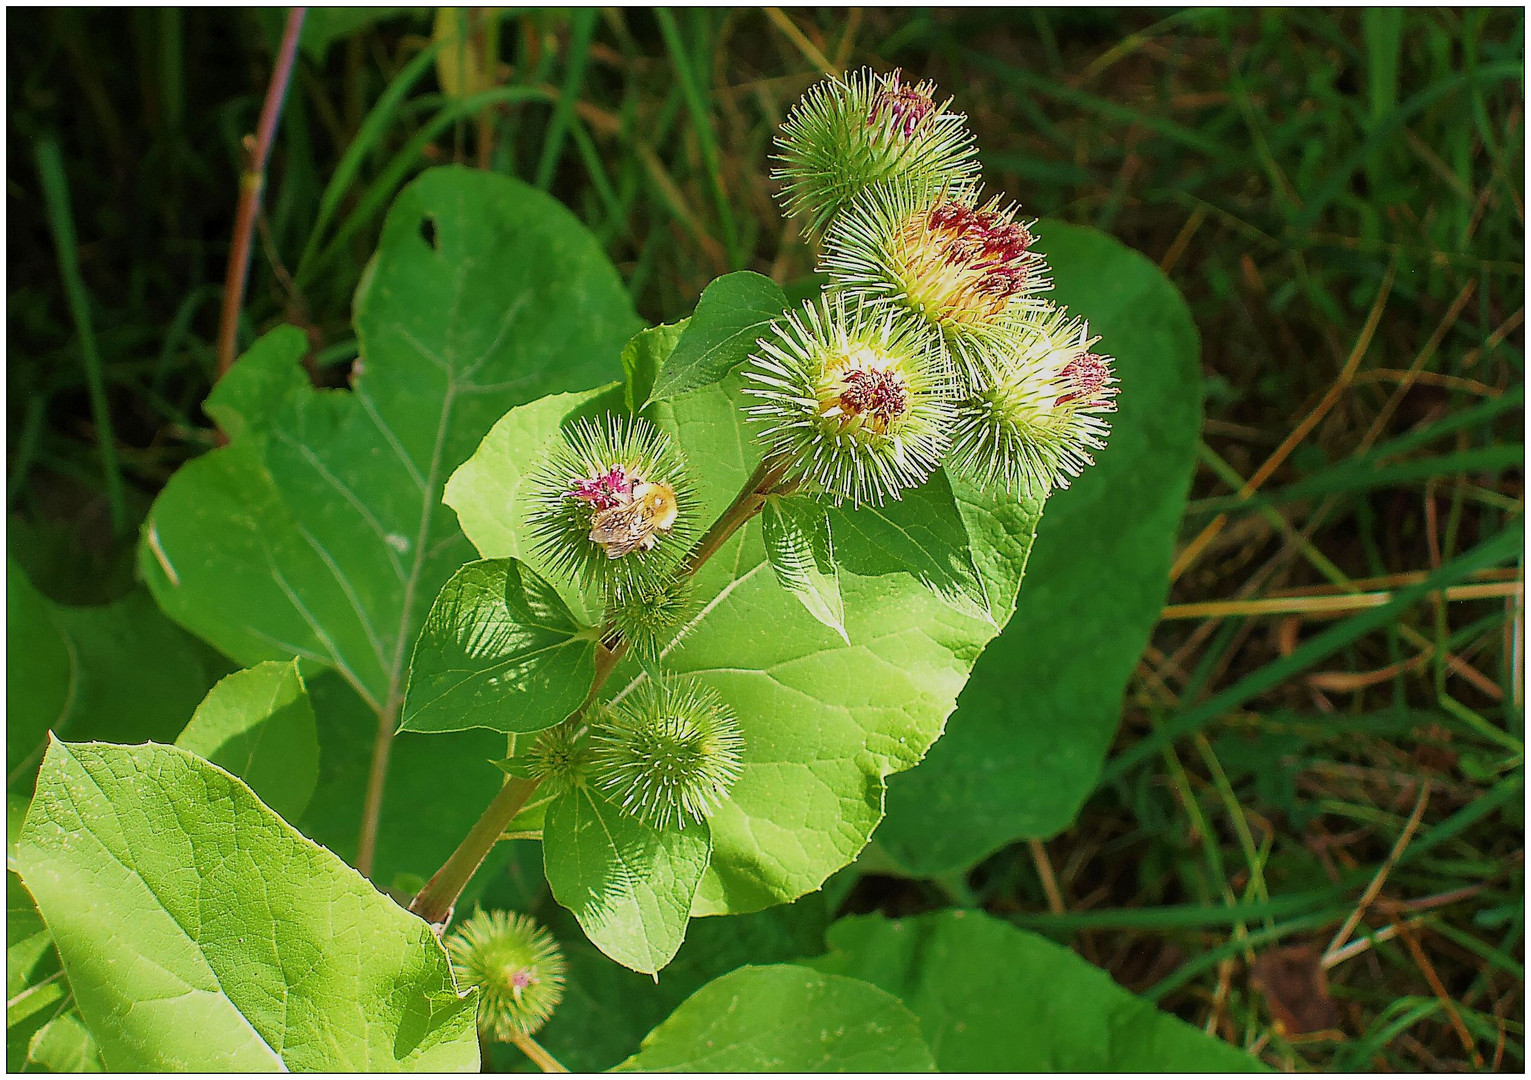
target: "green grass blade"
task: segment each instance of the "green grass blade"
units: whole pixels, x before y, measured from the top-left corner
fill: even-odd
[[[582,8],[571,13],[571,26],[565,78],[545,135],[541,154],[535,173],[535,185],[543,191],[549,188],[558,162],[583,81],[597,15],[596,9]]]
[[[720,161],[711,123],[711,113],[707,106],[698,80],[671,12],[664,8],[655,8],[655,14],[682,88],[689,111],[723,231],[723,240],[730,269],[740,268],[743,264],[733,212],[723,185]]]
[[[47,214],[72,319],[79,339],[113,531],[119,537],[126,533],[128,525],[123,483],[102,372],[102,364],[90,311],[90,301],[79,268],[74,224],[62,159],[57,141],[51,137],[43,137],[36,143],[35,152],[46,204]]]
[[[409,91],[430,67],[446,38],[434,43],[409,62],[391,82],[362,122],[355,137],[343,154],[321,196],[315,221],[293,276],[300,287],[309,280],[313,270],[313,261],[324,234],[342,199],[356,178],[366,154],[383,140],[395,113]]]

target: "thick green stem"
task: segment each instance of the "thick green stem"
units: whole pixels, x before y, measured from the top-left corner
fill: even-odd
[[[775,490],[790,466],[791,461],[773,461],[769,459],[759,467],[730,507],[721,514],[689,554],[681,573],[682,578],[694,575],[701,567],[734,533],[763,508],[767,496]]]
[[[410,910],[434,925],[444,925],[463,889],[541,781],[512,779],[507,782],[463,841],[412,902]],[[732,504],[718,518],[690,552],[680,572],[682,579],[692,576],[741,527],[763,508],[767,496],[776,491],[792,462],[767,460],[754,472]],[[591,687],[580,713],[588,709],[625,653],[628,643],[619,637],[609,646],[610,627],[597,650],[596,667]]]
[[[511,778],[504,785],[458,847],[411,903],[410,910],[433,925],[443,925],[449,920],[456,900],[506,829],[541,783],[540,779]]]

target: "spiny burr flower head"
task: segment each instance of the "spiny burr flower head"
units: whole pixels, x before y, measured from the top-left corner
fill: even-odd
[[[533,1034],[544,1025],[563,998],[566,963],[553,937],[532,919],[519,913],[480,910],[449,933],[444,941],[459,987],[479,989],[478,1029],[486,1039],[502,1042]]]
[[[656,661],[665,648],[679,640],[685,618],[690,609],[690,578],[677,576],[645,587],[613,600],[608,609],[608,618],[635,654],[645,659]]]
[[[900,177],[928,184],[965,185],[977,180],[976,148],[963,116],[949,111],[950,99],[938,101],[933,82],[907,83],[898,70],[882,75],[865,68],[840,78],[831,78],[809,89],[785,120],[777,137],[777,160],[782,163],[771,175],[785,182],[782,191],[786,215],[804,218],[805,233],[815,238],[864,188]]]
[[[866,191],[834,222],[826,238],[822,266],[835,287],[866,300],[891,302],[937,331],[957,366],[969,372],[1000,369],[1017,346],[1018,323],[1041,304],[1036,295],[1050,287],[1045,261],[1035,249],[1031,225],[1017,218],[1018,207],[995,196],[980,205],[976,192],[895,182]]]
[[[1055,487],[1064,487],[1094,461],[1089,451],[1103,447],[1110,428],[1100,414],[1114,412],[1117,391],[1110,358],[1090,351],[1095,342],[1083,321],[1069,317],[1063,309],[1050,307],[1030,320],[1027,341],[1005,370],[972,383],[956,407],[956,422],[949,459],[958,472],[986,488],[1003,490],[1015,496],[1043,495]]]
[[[842,294],[822,297],[772,324],[770,337],[760,340],[745,370],[746,391],[760,402],[747,410],[763,426],[762,435],[774,456],[791,462],[785,476],[835,500],[877,504],[923,482],[940,461],[950,417],[951,378],[932,337],[920,326],[899,321],[893,308],[848,303]]]
[[[697,507],[681,456],[664,434],[640,418],[609,416],[601,421],[582,419],[564,431],[557,445],[530,479],[531,505],[527,517],[535,552],[551,569],[585,585],[600,584],[607,595],[618,598],[648,589],[667,580],[684,555],[695,532]]]
[[[740,773],[743,740],[736,717],[711,688],[690,680],[646,677],[626,695],[606,706],[592,726],[595,784],[625,812],[658,829],[704,821],[723,803]]]
[[[527,766],[532,775],[542,781],[543,791],[550,796],[565,794],[582,782],[590,764],[589,740],[583,737],[580,727],[575,722],[566,721],[538,733],[527,753]]]

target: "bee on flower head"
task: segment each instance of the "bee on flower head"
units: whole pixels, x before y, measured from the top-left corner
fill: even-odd
[[[611,417],[602,423],[582,419],[566,432],[528,485],[535,494],[527,520],[533,534],[535,552],[547,565],[587,586],[597,582],[613,598],[647,590],[666,580],[684,555],[695,530],[696,508],[682,461],[667,437],[642,419]]]
[[[1098,339],[1090,336],[1086,323],[1051,305],[1026,320],[1016,353],[1002,371],[981,373],[957,403],[949,460],[956,471],[989,490],[1001,490],[1017,497],[1042,497],[1056,487],[1064,487],[1094,461],[1090,451],[1103,448],[1110,428],[1101,415],[1114,411],[1117,389],[1111,358],[1090,351]]]
[[[629,492],[624,500],[594,511],[589,539],[603,547],[609,559],[621,558],[637,550],[648,551],[654,548],[661,536],[671,532],[679,513],[678,501],[674,489],[662,480],[629,484]],[[581,498],[581,494],[573,493],[570,497]]]
[[[823,296],[771,325],[771,336],[761,339],[745,370],[746,392],[760,402],[747,411],[764,426],[762,436],[776,457],[792,462],[785,476],[835,500],[877,504],[923,482],[940,460],[950,416],[951,379],[928,335],[918,327],[897,323],[891,309],[848,303],[844,295]]]
[[[1045,260],[1035,248],[1034,223],[1017,219],[1018,207],[995,196],[981,203],[975,191],[898,182],[879,186],[864,193],[835,221],[826,237],[821,269],[830,276],[833,286],[863,300],[895,304],[903,317],[922,322],[937,335],[959,373],[972,377],[1001,370],[1020,346],[1026,318],[1043,304],[1038,295],[1051,287]]]
[[[950,112],[950,98],[938,102],[933,82],[906,83],[898,69],[883,75],[864,68],[838,79],[833,77],[809,89],[783,123],[776,144],[779,166],[771,176],[784,182],[782,193],[786,215],[803,218],[806,235],[816,238],[855,197],[870,186],[903,177],[924,184],[970,185],[978,175],[977,151],[963,115]]]

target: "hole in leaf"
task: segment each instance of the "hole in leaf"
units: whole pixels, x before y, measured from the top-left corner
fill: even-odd
[[[433,219],[427,217],[422,219],[419,229],[419,233],[423,241],[433,250],[439,252],[439,238],[436,224]]]

